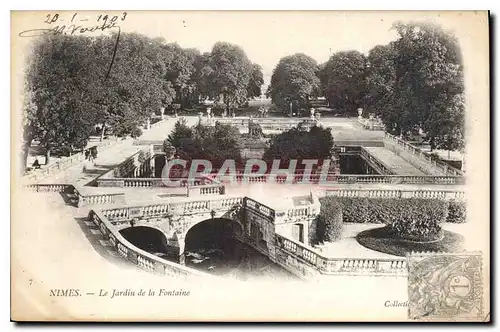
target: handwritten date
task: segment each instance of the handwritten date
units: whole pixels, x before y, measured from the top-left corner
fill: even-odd
[[[18,34],[21,37],[32,37],[49,34],[58,35],[58,34],[71,35],[83,34],[88,32],[103,31],[110,29],[117,28],[119,29],[119,24],[127,18],[128,12],[124,12],[119,15],[115,15],[101,14],[91,20],[87,17],[83,17],[78,12],[68,17],[64,17],[58,13],[52,14],[47,14],[43,23],[49,27],[43,28],[25,30]],[[86,22],[93,22],[89,24]]]

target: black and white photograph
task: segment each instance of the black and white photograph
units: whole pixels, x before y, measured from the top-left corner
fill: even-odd
[[[489,83],[489,13],[485,11],[97,11],[50,11],[11,11],[11,166],[11,319],[15,321],[242,322],[371,322],[490,322]]]

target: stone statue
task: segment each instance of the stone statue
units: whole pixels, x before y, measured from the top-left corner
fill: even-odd
[[[210,119],[211,117],[211,108],[207,108],[206,113],[207,111],[207,118]]]
[[[357,112],[358,110],[358,118],[362,119],[360,118],[362,118],[363,110],[362,108],[358,108]]]

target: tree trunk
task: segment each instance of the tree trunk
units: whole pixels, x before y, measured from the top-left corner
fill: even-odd
[[[100,142],[102,142],[104,138],[106,125],[105,122],[102,125],[101,135],[100,140]]]
[[[228,101],[227,95],[225,92],[223,95],[223,101],[226,107],[226,112],[227,116],[231,116],[230,111],[230,109]]]
[[[434,137],[431,137],[429,141],[430,147],[430,152],[432,152],[435,148],[435,141]]]
[[[21,173],[22,175],[27,167],[27,160],[29,155],[29,151],[31,144],[32,140],[31,138],[27,140],[26,140],[23,145],[22,147],[21,156]]]
[[[48,165],[50,160],[50,155],[51,151],[49,147],[48,149],[47,147],[45,155],[46,158],[45,165]]]

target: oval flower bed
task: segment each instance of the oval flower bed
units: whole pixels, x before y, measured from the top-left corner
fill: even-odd
[[[358,243],[367,248],[373,250],[389,254],[403,257],[412,252],[421,252],[425,251],[436,252],[456,252],[462,250],[462,244],[464,240],[463,236],[449,231],[442,230],[439,238],[429,239],[430,240],[420,239],[418,242],[407,237],[404,238],[397,236],[390,226],[382,227],[371,229],[361,232],[355,237]]]

